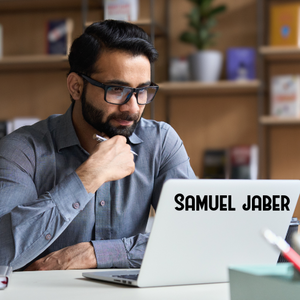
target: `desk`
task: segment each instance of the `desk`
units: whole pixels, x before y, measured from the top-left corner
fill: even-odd
[[[82,300],[87,299],[99,299],[104,300],[109,299],[136,300],[134,299],[145,300],[166,300],[170,299],[189,300],[197,299],[206,300],[230,300],[229,283],[209,284],[182,286],[147,288],[139,288],[126,286],[86,279],[81,276],[82,272],[92,270],[68,270],[66,271],[46,271],[24,272],[16,272],[11,275],[11,280],[8,287],[4,290],[0,291],[0,299],[3,300],[36,300],[66,300],[70,299],[74,300],[78,299]]]

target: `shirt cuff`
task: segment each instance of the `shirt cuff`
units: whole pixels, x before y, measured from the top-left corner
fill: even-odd
[[[105,269],[110,268],[130,268],[125,248],[123,243],[122,240],[98,240],[94,241],[91,241],[94,247],[97,263],[97,268],[101,268]]]

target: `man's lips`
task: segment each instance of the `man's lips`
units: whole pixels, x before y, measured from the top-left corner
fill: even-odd
[[[121,126],[130,126],[135,122],[133,121],[129,121],[121,119],[114,119],[115,123],[116,122]]]

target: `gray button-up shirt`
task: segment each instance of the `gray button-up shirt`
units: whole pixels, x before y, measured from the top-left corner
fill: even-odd
[[[156,208],[163,182],[170,178],[195,178],[182,142],[175,131],[166,123],[147,120],[142,118],[135,131],[129,140],[132,150],[139,154],[134,156],[135,170],[133,174],[120,180],[103,184],[94,195],[87,192],[75,171],[90,155],[81,147],[72,123],[72,105],[64,115],[54,115],[32,126],[26,126],[1,139],[0,146],[0,265],[10,265],[15,269],[19,269],[36,259],[59,249],[82,242],[92,241],[95,250],[98,268],[117,268],[140,267],[148,237],[144,233],[151,205]]]

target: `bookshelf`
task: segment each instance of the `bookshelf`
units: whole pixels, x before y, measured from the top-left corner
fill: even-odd
[[[159,36],[164,36],[167,34],[167,30],[160,24],[154,21],[154,22],[149,18],[144,18],[146,19],[141,19],[137,21],[130,22],[140,27],[149,35],[151,35],[151,27],[154,26],[154,33],[156,37]],[[92,24],[95,21],[88,21],[90,22],[86,22],[85,25],[86,27]]]
[[[271,61],[278,61],[282,60],[287,61],[291,61],[295,60],[300,59],[300,48],[294,47],[276,47],[266,46],[262,46],[259,48],[259,52],[264,58],[265,59]]]
[[[3,56],[0,60],[0,88],[1,92],[0,99],[1,106],[0,117],[1,120],[6,120],[18,117],[37,117],[41,119],[47,118],[50,114],[64,113],[70,105],[70,98],[66,86],[66,76],[69,67],[66,55],[46,55],[46,25],[49,20],[70,18],[74,20],[74,24],[73,37],[80,35],[82,32],[82,0],[0,0],[0,22],[3,28]],[[102,12],[101,6],[97,0],[89,0],[89,16],[94,17]]]
[[[229,94],[252,93],[257,93],[260,86],[260,80],[239,81],[235,81],[221,80],[213,83],[206,83],[193,81],[183,82],[163,82],[159,84],[159,90],[167,95],[193,95],[197,94],[199,95],[208,93],[211,94]]]
[[[67,55],[21,55],[19,56],[6,56],[0,59],[0,72],[8,71],[35,70],[47,69],[48,70],[68,70],[69,67]]]
[[[167,117],[182,139],[191,158],[191,163],[197,175],[201,176],[201,156],[204,148],[223,148],[238,144],[252,144],[258,141],[257,91],[261,88],[259,81],[236,83],[223,80],[213,85],[208,85],[194,82],[174,83],[168,82],[168,57],[185,55],[192,50],[177,39],[187,24],[185,16],[190,10],[190,1],[174,0],[140,0],[140,17],[136,24],[143,27],[152,37],[159,52],[159,59],[154,67],[155,81],[161,86],[155,102],[155,119],[165,121]],[[0,100],[1,104],[0,119],[27,116],[47,117],[51,114],[64,113],[70,104],[65,82],[68,64],[65,57],[49,57],[44,55],[45,51],[44,39],[45,21],[52,18],[72,18],[75,24],[74,37],[79,35],[87,23],[103,19],[103,11],[102,0],[0,0],[0,22],[4,28],[4,59],[0,61]],[[236,0],[224,0],[230,7],[229,11],[218,21],[223,31],[218,44],[224,53],[229,46],[256,46],[256,29],[254,25],[255,7],[255,0],[237,2]],[[150,108],[146,107],[144,117],[151,118]]]
[[[277,125],[300,125],[300,118],[282,118],[271,116],[261,116],[260,119],[260,123],[264,125],[274,126]]]
[[[0,119],[4,120],[18,117],[35,116],[43,119],[52,114],[64,113],[70,104],[69,96],[66,86],[66,76],[69,67],[67,57],[63,55],[46,55],[46,24],[47,20],[71,18],[74,22],[73,38],[79,36],[88,22],[103,20],[103,1],[93,0],[0,0],[0,22],[3,27],[3,56],[0,60],[0,87],[1,93],[0,100],[1,106]],[[167,73],[166,44],[166,1],[156,1],[156,8],[153,7],[154,0],[140,0],[140,17],[136,24],[145,29],[150,35],[155,33],[156,47],[160,48],[162,60],[155,67],[158,81],[166,80]]]
[[[276,75],[295,74],[299,74],[300,60],[300,48],[291,46],[279,47],[269,46],[269,21],[270,17],[269,12],[270,5],[274,3],[284,3],[284,1],[266,0],[258,1],[258,19],[259,45],[261,80],[262,84],[260,88],[259,99],[260,99],[259,110],[260,135],[261,163],[261,177],[271,179],[300,179],[300,171],[298,167],[300,163],[300,143],[298,142],[300,131],[300,118],[283,118],[275,117],[270,115],[270,81],[272,76]]]

